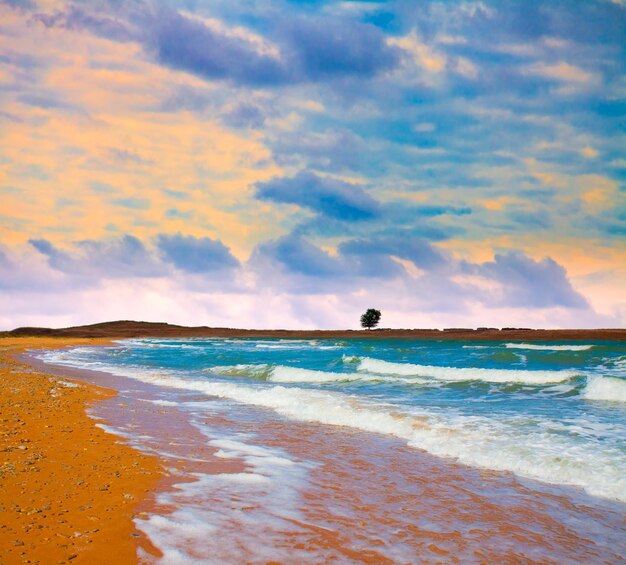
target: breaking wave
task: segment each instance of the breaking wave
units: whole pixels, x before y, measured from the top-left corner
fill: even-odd
[[[393,377],[381,375],[371,375],[355,372],[336,372],[315,370],[281,365],[257,364],[241,364],[232,366],[218,366],[205,369],[206,372],[216,375],[249,378],[279,383],[324,383],[357,381],[380,382],[403,382],[409,384],[419,384],[429,382],[420,378]]]
[[[594,345],[549,345],[539,344],[517,343],[506,343],[505,347],[509,349],[519,349],[549,351],[585,351],[594,347]]]
[[[464,381],[477,380],[498,383],[519,383],[533,385],[544,385],[557,383],[565,381],[581,373],[570,370],[561,370],[557,371],[549,370],[522,370],[500,369],[444,367],[401,363],[396,363],[365,357],[360,359],[358,370],[376,374],[427,377],[450,381]]]
[[[589,379],[588,383],[582,393],[583,398],[590,400],[597,400],[622,403],[626,402],[626,380],[620,378],[596,376]]]

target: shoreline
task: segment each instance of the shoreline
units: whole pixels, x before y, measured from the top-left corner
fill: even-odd
[[[0,340],[0,401],[3,429],[0,439],[2,458],[0,466],[0,511],[2,516],[0,532],[0,550],[7,563],[136,563],[138,546],[154,552],[145,536],[136,530],[133,520],[137,507],[156,486],[164,473],[159,461],[134,449],[118,437],[104,431],[86,412],[99,402],[116,397],[117,391],[66,377],[59,377],[23,358],[27,349],[54,349],[64,347],[106,345],[108,340],[78,339],[14,338]]]
[[[166,323],[127,321],[114,321],[82,326],[56,329],[48,328],[26,327],[0,333],[0,337],[15,337],[19,336],[61,338],[105,338],[109,339],[138,338],[185,338],[200,337],[223,338],[268,338],[291,339],[391,339],[498,341],[556,341],[605,340],[626,341],[626,329],[565,329],[487,328],[469,329],[465,328],[431,329],[392,329],[386,328],[367,330],[291,330],[277,329],[271,330],[180,326]]]
[[[370,543],[398,549],[397,560],[409,562],[417,556],[435,562],[445,556],[473,556],[486,562],[507,562],[526,552],[556,561],[559,556],[591,562],[616,555],[596,536],[590,542],[578,525],[588,522],[613,539],[610,529],[622,514],[624,504],[588,495],[578,487],[542,483],[507,472],[478,468],[407,446],[401,439],[371,432],[313,422],[292,422],[256,406],[239,405],[236,411],[215,409],[221,403],[191,389],[177,391],[112,373],[69,367],[35,359],[33,363],[49,372],[104,385],[120,391],[118,400],[99,402],[97,412],[118,434],[139,437],[143,452],[154,453],[171,474],[149,496],[134,524],[169,558],[185,550],[198,559],[220,556],[224,562],[246,562],[261,558],[276,562],[299,555],[303,562],[320,562],[312,557],[330,552],[349,561],[384,562],[390,556]],[[251,454],[273,449],[272,456],[289,458],[279,469],[306,469],[304,482],[297,488],[276,475],[276,490],[258,500],[254,491],[237,491],[237,475],[267,479],[240,453],[217,456],[209,438],[246,438]],[[272,502],[286,488],[292,500],[302,497],[302,506],[290,508],[290,529],[284,534],[271,530],[274,506]],[[195,412],[194,427],[190,427],[190,412],[181,406],[207,402],[206,412]],[[191,521],[191,533],[185,533],[185,521],[204,511],[202,522]],[[198,435],[198,424],[211,430],[208,436]],[[353,545],[359,540],[370,540],[365,546]],[[402,512],[387,511],[401,504]],[[397,533],[412,531],[411,539]],[[438,524],[435,528],[421,527],[426,523]],[[516,511],[509,512],[512,500]]]
[[[591,497],[577,487],[541,483],[506,472],[473,467],[406,446],[399,438],[310,422],[299,422],[294,435],[294,424],[274,415],[261,416],[262,427],[253,422],[265,409],[243,405],[237,409],[245,416],[240,420],[235,413],[210,410],[197,420],[220,434],[251,439],[250,449],[275,449],[289,458],[296,467],[311,464],[302,491],[304,520],[294,523],[309,534],[300,545],[294,534],[272,548],[267,556],[278,560],[287,546],[296,551],[303,544],[354,560],[366,554],[354,553],[351,539],[354,531],[364,539],[384,539],[391,532],[414,531],[414,541],[402,540],[410,556],[430,556],[434,561],[444,555],[463,555],[471,549],[485,561],[505,561],[519,554],[506,541],[512,537],[529,551],[541,547],[544,555],[586,558],[611,554],[601,547],[593,547],[576,525],[587,519],[606,532],[624,507],[622,503]],[[150,562],[155,555],[173,556],[169,538],[152,537],[165,523],[177,527],[177,510],[195,504],[200,491],[193,485],[200,476],[217,475],[203,486],[205,509],[225,528],[216,539],[208,540],[203,533],[195,542],[218,552],[230,547],[229,536],[239,536],[228,529],[228,520],[252,511],[255,524],[265,524],[270,514],[255,515],[265,508],[251,497],[235,492],[242,508],[232,506],[233,494],[215,499],[211,484],[224,484],[225,476],[253,475],[258,471],[239,455],[224,459],[190,421],[189,412],[179,407],[186,402],[214,402],[198,392],[167,390],[166,398],[161,387],[89,368],[68,367],[39,359],[30,353],[14,351],[25,375],[53,378],[54,382],[75,381],[80,386],[60,389],[63,394],[75,395],[79,391],[97,396],[98,402],[88,400],[78,407],[82,415],[81,426],[102,434],[105,440],[168,470],[168,475],[142,487],[132,506],[123,500],[116,512],[126,524],[126,530],[110,531],[110,538],[95,539],[80,551],[51,560],[49,549],[38,562],[110,563],[112,540],[124,543],[126,558],[115,559],[116,563]],[[69,470],[75,482],[84,480],[91,495],[89,514],[94,517],[97,507],[109,520],[114,512],[106,510],[111,493],[95,487]],[[87,345],[108,345],[109,340],[53,340],[0,340],[0,344],[33,342],[51,349]],[[403,511],[397,515],[380,513],[380,508],[395,508],[400,494],[383,486],[388,482],[402,486]],[[243,543],[266,544],[272,530],[243,535]],[[384,552],[371,550],[364,562],[383,562]],[[424,519],[438,525],[447,533],[417,527]],[[86,512],[73,508],[61,518],[70,522]],[[516,512],[510,515],[502,500],[516,500]],[[327,513],[338,505],[353,519]],[[9,559],[38,561],[13,550]],[[227,562],[243,562],[259,556],[252,552]],[[80,532],[74,544],[99,532]],[[0,547],[15,550],[0,536]],[[54,453],[59,449],[56,438],[51,440]],[[379,474],[392,460],[391,471]],[[536,531],[529,531],[524,524],[533,523]],[[90,445],[73,444],[74,451]],[[106,479],[112,492],[114,478]],[[279,483],[276,497],[286,485]],[[168,404],[151,401],[167,398]],[[336,453],[346,453],[337,461]],[[106,434],[101,427],[115,432]],[[132,445],[142,445],[139,452]]]

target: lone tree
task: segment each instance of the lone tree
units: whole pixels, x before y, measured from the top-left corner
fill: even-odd
[[[370,308],[362,315],[360,320],[361,322],[361,326],[365,328],[370,329],[378,325],[381,317],[381,312],[378,310]]]

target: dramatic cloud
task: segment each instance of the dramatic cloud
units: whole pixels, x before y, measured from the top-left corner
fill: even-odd
[[[626,160],[624,153],[626,5],[610,0],[531,2],[513,0],[386,2],[249,0],[154,2],[150,0],[0,1],[0,324],[106,317],[162,316],[174,321],[238,325],[347,326],[358,321],[353,312],[372,306],[383,308],[388,325],[623,325],[626,321],[626,255],[624,251]]]
[[[163,271],[141,241],[135,237],[126,234],[121,239],[109,242],[89,240],[77,242],[72,253],[61,250],[45,239],[30,240],[31,245],[41,253],[46,256],[51,267],[64,273],[74,275],[110,278],[129,277],[152,277],[160,275]]]
[[[400,51],[388,45],[382,32],[376,26],[348,20],[330,21],[326,18],[303,18],[286,25],[285,33],[288,39],[288,45],[294,52],[296,74],[313,80],[331,77],[372,76],[382,71],[389,70],[396,66],[399,60]]]
[[[178,234],[170,236],[161,234],[157,239],[157,245],[165,260],[172,263],[179,269],[193,273],[206,273],[218,270],[231,269],[239,266],[239,262],[235,259],[228,248],[219,241],[204,237],[198,238]]]
[[[265,85],[284,82],[288,79],[289,71],[284,66],[279,57],[262,52],[257,44],[249,39],[228,33],[222,29],[213,29],[201,21],[186,17],[177,12],[168,10],[158,12],[151,23],[153,27],[147,31],[153,34],[147,38],[148,45],[152,48],[159,61],[169,66],[191,72],[210,79],[229,79],[239,83],[254,85]]]
[[[380,240],[350,240],[339,245],[336,253],[331,255],[298,234],[289,234],[276,240],[259,245],[253,257],[252,263],[262,258],[281,265],[292,273],[318,279],[348,279],[371,278],[391,279],[407,274],[403,266],[392,258],[396,257],[408,260],[416,267],[431,270],[446,264],[446,260],[442,254],[426,242],[414,239],[387,238]]]
[[[345,263],[339,259],[335,258],[299,236],[290,234],[279,239],[261,244],[253,257],[253,262],[261,262],[267,260],[281,264],[289,271],[296,274],[319,278],[334,278],[348,275],[350,271]],[[271,266],[267,273],[271,270]]]
[[[376,201],[357,185],[328,177],[321,177],[311,172],[300,172],[295,177],[277,178],[256,185],[257,197],[262,200],[293,204],[305,207],[326,216],[347,221],[356,221],[374,218],[380,213],[380,207]]]
[[[442,265],[447,261],[441,253],[428,243],[417,239],[409,237],[392,237],[370,241],[360,240],[353,240],[340,245],[340,250],[344,255],[358,256],[363,258],[380,256],[397,257],[411,261],[418,268],[432,269]]]
[[[535,261],[519,253],[512,252],[505,254],[497,254],[493,262],[488,262],[479,266],[478,271],[484,276],[497,282],[502,285],[502,294],[500,301],[509,306],[520,307],[542,308],[554,306],[561,306],[571,308],[585,308],[589,306],[586,300],[572,288],[565,269],[551,258],[545,258],[540,261]]]

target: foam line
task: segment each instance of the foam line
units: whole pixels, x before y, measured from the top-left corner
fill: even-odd
[[[626,380],[618,378],[597,376],[590,378],[582,394],[583,398],[590,400],[596,400],[621,403],[626,402]]]
[[[552,345],[520,343],[506,343],[505,347],[509,349],[523,349],[530,350],[553,351],[584,351],[589,350],[595,346],[593,345]]]
[[[189,376],[183,372],[157,370],[152,368],[132,367],[96,362],[91,367],[169,388],[198,391],[212,397],[267,408],[291,420],[350,427],[364,431],[395,436],[413,447],[425,450],[438,456],[455,458],[465,464],[489,469],[510,471],[522,476],[557,484],[577,485],[592,495],[626,501],[626,456],[617,453],[614,444],[600,441],[581,443],[570,432],[571,424],[563,422],[559,415],[549,418],[543,415],[538,421],[523,413],[511,413],[502,418],[485,415],[469,415],[451,408],[395,406],[362,396],[321,389],[298,387],[255,381],[244,384],[236,382]],[[486,380],[529,382],[528,376],[540,377],[541,384],[564,381],[572,372],[556,371],[511,371],[430,367],[373,360],[369,361],[369,369],[385,370],[396,377],[417,374],[443,375],[456,380],[486,376],[481,371],[487,371]],[[606,380],[591,379],[586,390],[587,399],[609,396],[611,390],[622,394],[624,389],[620,379],[601,377]],[[65,353],[65,363],[81,366],[84,361],[71,359],[71,354]],[[564,426],[563,433],[552,432]]]
[[[528,370],[470,368],[444,367],[412,364],[406,363],[396,363],[365,357],[359,361],[358,370],[376,374],[427,377],[450,381],[465,381],[478,380],[488,382],[508,382],[535,385],[545,385],[563,382],[581,373],[570,370],[553,371],[543,370],[532,371]]]
[[[219,366],[207,368],[205,372],[222,376],[245,377],[279,383],[323,383],[365,381],[370,382],[398,382],[408,384],[423,384],[431,381],[412,377],[397,377],[381,375],[373,375],[355,372],[337,372],[314,370],[282,365],[254,364],[240,364],[231,366]]]

